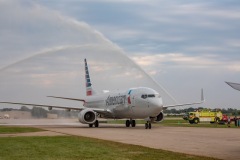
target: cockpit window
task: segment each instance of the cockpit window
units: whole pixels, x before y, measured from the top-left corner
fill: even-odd
[[[158,95],[152,94],[150,94],[146,95],[148,94],[145,94],[141,95],[141,98],[145,99],[148,98],[153,98],[157,96]]]
[[[141,98],[146,99],[147,97],[147,95],[145,94],[141,96]]]
[[[151,98],[154,97],[156,96],[153,94],[150,94],[147,96]]]

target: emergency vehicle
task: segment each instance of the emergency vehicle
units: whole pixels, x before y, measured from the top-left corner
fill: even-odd
[[[184,121],[185,120],[188,120],[190,124],[194,124],[192,123],[199,124],[197,123],[202,122],[219,123],[225,123],[226,119],[227,121],[227,116],[222,114],[223,113],[219,110],[201,109],[203,110],[198,110],[194,112],[189,112],[183,116]]]

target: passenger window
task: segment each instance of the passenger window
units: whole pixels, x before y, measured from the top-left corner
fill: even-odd
[[[146,99],[147,97],[147,95],[142,95],[141,98]]]

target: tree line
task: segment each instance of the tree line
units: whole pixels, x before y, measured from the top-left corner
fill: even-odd
[[[49,111],[41,107],[34,107],[31,109],[25,106],[23,106],[19,109],[6,108],[0,110],[2,111],[9,111],[16,110],[20,111],[31,112],[32,117],[37,118],[47,118],[47,115],[48,113],[53,114],[57,114],[58,117],[62,117],[67,118],[77,117],[77,116],[79,112],[80,111],[74,111],[58,110],[51,110]]]
[[[201,107],[199,108],[195,108],[189,107],[191,108],[182,109],[178,109],[178,110],[174,108],[165,110],[164,113],[167,114],[181,114],[185,113],[192,112],[196,111],[197,109],[201,110],[204,109],[208,109],[206,108]],[[221,109],[210,109],[214,111],[215,110],[219,110],[224,114],[235,116],[235,115],[238,116],[240,115],[240,110],[239,110],[232,108],[226,108],[228,109],[223,108]]]
[[[71,117],[77,117],[79,111],[75,111],[57,110],[51,110],[49,111],[43,108],[39,107],[34,107],[31,109],[25,106],[23,106],[19,109],[17,110],[22,111],[32,112],[31,113],[32,117],[37,118],[47,118],[47,115],[48,113],[53,114],[57,114],[58,117],[70,118]],[[197,110],[197,109],[201,110],[204,109],[208,109],[206,108],[201,107],[199,108],[195,108],[189,107],[191,108],[181,109],[175,109],[175,108],[164,110],[164,113],[167,114],[182,114],[190,112],[193,112]],[[217,110],[222,110],[220,111],[224,114],[235,116],[240,116],[240,110],[239,110],[232,108],[226,108],[228,109],[222,108],[224,109],[214,109]],[[1,109],[1,111],[8,111],[15,110],[17,109],[7,108],[3,108],[5,109]]]

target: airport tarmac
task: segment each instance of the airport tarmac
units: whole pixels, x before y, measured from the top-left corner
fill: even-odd
[[[144,128],[144,125],[138,125],[134,128],[127,128],[123,125],[117,124],[100,124],[100,128],[90,128],[86,125],[78,123],[76,119],[72,120],[60,120],[56,119],[52,120],[47,120],[43,119],[41,120],[0,120],[0,125],[24,125],[33,126],[47,130],[53,132],[62,134],[80,136],[90,137],[124,143],[144,146],[159,149],[167,150],[171,151],[184,153],[218,158],[223,159],[239,159],[240,155],[240,129],[234,128],[212,128],[168,127],[163,126],[154,124],[151,130]]]

